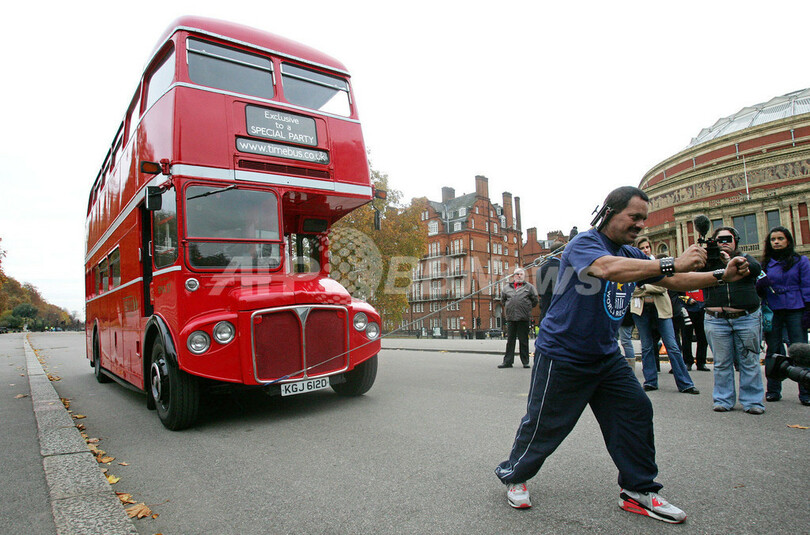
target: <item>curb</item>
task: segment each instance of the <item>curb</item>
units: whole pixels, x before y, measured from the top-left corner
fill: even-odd
[[[26,335],[24,345],[30,389],[46,480],[49,490],[51,508],[58,535],[93,535],[101,533],[112,535],[137,535],[137,531],[126,513],[122,504],[103,475],[74,422],[43,369]]]
[[[458,353],[481,354],[503,355],[503,351],[479,350],[473,350],[461,348],[450,348],[446,349],[430,348],[400,347],[381,347],[381,350],[408,351],[436,352],[445,353]]]
[[[458,348],[438,349],[434,348],[399,347],[382,347],[381,350],[400,351],[416,351],[429,352],[452,353],[484,354],[503,356],[504,352],[503,351],[481,350]],[[635,369],[636,365],[636,359],[627,358],[627,363],[631,368]],[[534,357],[530,354],[530,359]]]

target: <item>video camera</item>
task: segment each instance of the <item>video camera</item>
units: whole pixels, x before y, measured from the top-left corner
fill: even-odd
[[[789,346],[788,351],[788,356],[780,355],[774,355],[774,359],[766,359],[766,376],[770,379],[781,381],[788,378],[798,383],[806,388],[810,388],[810,345],[802,343],[794,343]]]
[[[694,225],[700,235],[698,242],[705,247],[707,254],[707,262],[701,271],[708,272],[724,268],[725,266],[722,261],[719,246],[717,242],[714,238],[706,237],[711,228],[711,221],[704,215],[698,215],[694,220]]]

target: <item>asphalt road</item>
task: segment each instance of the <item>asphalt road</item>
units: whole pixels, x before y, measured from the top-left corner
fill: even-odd
[[[796,383],[786,382],[783,402],[767,404],[765,416],[751,416],[738,409],[724,414],[711,412],[711,373],[692,372],[701,396],[678,394],[672,377],[662,373],[659,391],[649,393],[655,407],[656,441],[663,495],[688,513],[687,523],[675,527],[619,510],[615,469],[605,449],[599,429],[588,408],[570,436],[529,484],[534,507],[525,511],[512,510],[492,469],[507,456],[519,420],[524,414],[530,371],[520,368],[498,370],[499,355],[382,350],[376,385],[361,398],[343,398],[329,390],[285,398],[268,398],[261,394],[221,395],[209,399],[200,424],[181,433],[166,430],[145,406],[145,397],[115,384],[97,384],[86,359],[82,334],[33,334],[30,341],[44,359],[47,371],[62,378],[53,384],[61,397],[70,398],[72,412],[82,414],[87,431],[114,460],[107,468],[121,480],[113,488],[149,505],[158,516],[133,522],[141,534],[320,533],[653,533],[810,533],[810,430],[794,429],[787,425],[810,426],[810,408],[798,404]]]

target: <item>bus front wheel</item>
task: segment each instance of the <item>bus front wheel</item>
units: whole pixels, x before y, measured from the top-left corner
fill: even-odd
[[[157,337],[152,347],[149,377],[149,394],[153,399],[157,412],[162,424],[170,430],[180,430],[190,427],[196,420],[199,407],[199,385],[196,378],[182,371],[167,358],[162,338]]]
[[[377,371],[377,355],[365,361],[357,366],[351,371],[344,373],[345,382],[331,385],[333,390],[340,395],[349,396],[359,396],[364,394],[369,391],[375,382]]]

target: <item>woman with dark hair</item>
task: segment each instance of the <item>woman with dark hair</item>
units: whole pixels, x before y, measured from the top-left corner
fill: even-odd
[[[786,330],[789,343],[807,343],[807,330],[810,317],[810,262],[807,257],[799,255],[794,251],[794,240],[789,230],[782,226],[775,226],[769,233],[765,241],[762,267],[766,275],[758,281],[757,288],[768,306],[774,313],[771,330],[766,335],[767,348],[766,353],[766,360],[773,358],[774,353],[784,354],[783,339],[783,331]],[[781,400],[781,382],[768,378],[766,400],[771,402]],[[810,407],[810,390],[799,385],[799,399],[802,404]]]

